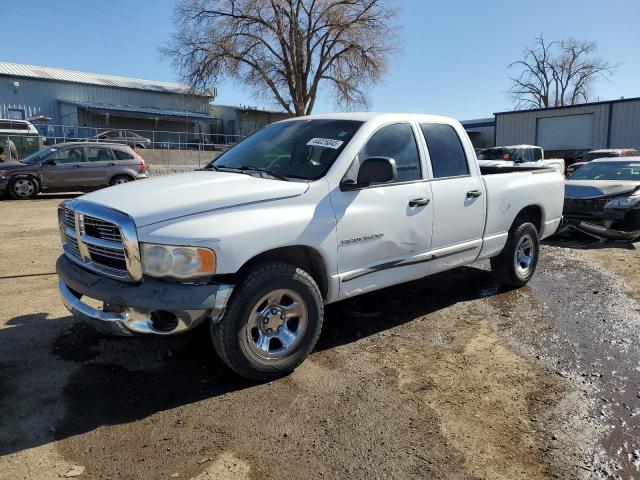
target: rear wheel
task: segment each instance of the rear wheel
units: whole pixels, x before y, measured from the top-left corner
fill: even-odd
[[[113,178],[110,183],[111,186],[123,184],[127,183],[133,180],[132,179],[132,178],[127,175],[120,175]]]
[[[495,277],[502,283],[517,287],[523,286],[532,278],[538,263],[540,248],[539,238],[537,229],[532,223],[520,220],[517,220],[511,228],[507,241],[503,250],[499,255],[491,259],[491,267]]]
[[[15,199],[29,199],[34,198],[38,194],[39,190],[39,184],[34,178],[30,177],[23,177],[15,179],[11,183],[9,189],[11,196]]]
[[[274,262],[257,265],[249,273],[233,294],[224,317],[218,324],[211,322],[211,333],[214,346],[221,359],[236,373],[251,380],[267,380],[290,372],[303,362],[315,345],[321,330],[323,318],[323,302],[318,286],[309,274],[303,270],[287,264]]]

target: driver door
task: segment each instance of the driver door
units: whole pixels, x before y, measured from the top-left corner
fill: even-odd
[[[424,170],[414,129],[410,123],[402,122],[382,126],[372,135],[354,161],[345,178],[356,177],[359,164],[368,158],[379,156],[393,158],[397,167],[397,178],[392,183],[374,184],[362,189],[342,191],[338,185],[330,194],[337,220],[338,258],[338,269],[340,277],[340,294],[341,298],[426,276],[428,271],[427,254],[430,247],[433,212],[430,184],[423,179]]]
[[[66,188],[81,185],[78,181],[79,176],[78,171],[83,160],[83,151],[82,147],[71,147],[59,150],[50,156],[43,162],[42,173],[43,182],[45,188]],[[49,164],[52,160],[55,164]]]

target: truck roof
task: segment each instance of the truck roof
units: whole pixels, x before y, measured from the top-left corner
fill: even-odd
[[[534,145],[522,144],[518,144],[520,145],[507,145],[501,146],[489,147],[483,150],[499,149],[506,148],[541,148],[541,147]]]
[[[325,119],[348,120],[360,121],[365,122],[376,119],[402,120],[419,119],[417,120],[450,123],[458,121],[450,117],[423,114],[407,113],[395,113],[373,112],[345,112],[343,113],[336,113],[316,114],[298,117],[293,117],[288,119],[282,120],[284,122],[305,119]]]

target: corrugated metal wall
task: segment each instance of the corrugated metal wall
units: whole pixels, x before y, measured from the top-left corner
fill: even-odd
[[[621,147],[619,148],[631,147],[640,150],[640,100],[634,101],[622,102],[613,104],[612,111],[613,112],[611,124],[611,148]]]
[[[0,118],[7,118],[9,108],[17,108],[25,110],[27,118],[37,115],[45,115],[52,118],[54,123],[63,123],[59,111],[58,100],[74,102],[84,102],[178,110],[208,114],[209,103],[206,97],[147,91],[77,84],[54,81],[36,80],[20,78],[0,77]],[[20,83],[19,87],[13,88],[14,80]]]
[[[586,114],[593,114],[593,148],[605,148],[607,140],[608,110],[608,105],[579,106],[559,109],[524,111],[496,114],[496,145],[529,144],[536,144],[537,120],[541,118]]]
[[[526,111],[496,113],[496,145],[537,144],[537,127],[538,119],[543,118],[587,114],[593,115],[593,124],[591,149],[605,148],[628,147],[640,148],[640,100],[626,100],[579,106]],[[611,133],[609,136],[609,113],[610,107],[612,112],[611,121]]]

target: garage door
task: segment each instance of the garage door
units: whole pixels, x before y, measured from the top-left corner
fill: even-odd
[[[537,119],[537,135],[536,144],[547,150],[591,149],[593,141],[593,114],[584,114],[582,115],[573,115],[556,117],[540,118]]]

